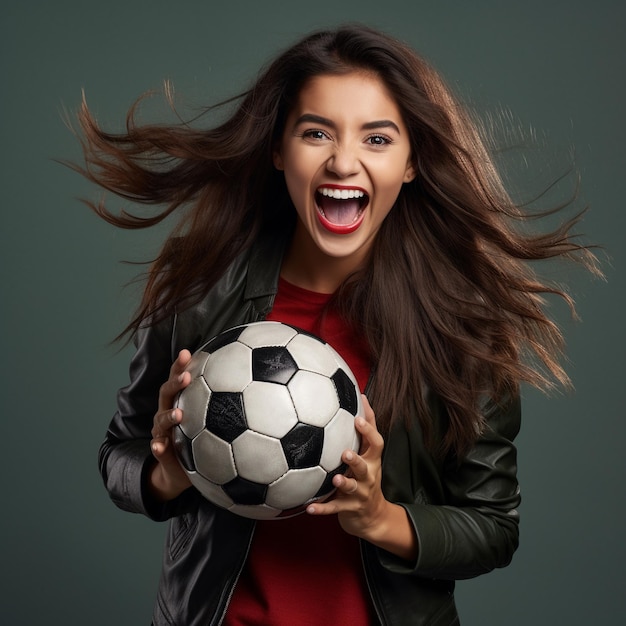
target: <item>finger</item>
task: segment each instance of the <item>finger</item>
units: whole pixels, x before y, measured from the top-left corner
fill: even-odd
[[[361,445],[360,454],[365,455],[371,449],[373,454],[381,455],[384,445],[384,440],[377,428],[375,421],[373,417],[370,419],[362,417],[357,417],[355,420],[355,427],[361,436]]]
[[[156,438],[153,438],[151,442],[151,450],[154,457],[159,461],[165,452],[167,447],[168,439],[164,437],[160,437]]]
[[[344,479],[343,490],[345,494],[350,495],[356,493],[359,485],[357,480],[354,478]]]
[[[310,505],[306,507],[306,513],[310,515],[328,515],[332,514],[337,513],[336,506],[332,502],[328,503],[319,503],[315,503]]]
[[[176,455],[175,454],[170,437],[156,437],[151,440],[150,445],[152,454],[158,463],[164,466],[168,466],[171,462],[171,457]]]
[[[168,437],[172,428],[181,422],[182,418],[182,411],[176,408],[174,409],[168,409],[157,413],[154,418],[151,434],[153,438]]]
[[[376,425],[375,414],[371,406],[367,397],[363,394],[361,395],[364,411],[364,417],[369,423]]]
[[[168,379],[161,387],[159,391],[159,404],[158,402],[159,411],[164,411],[172,408],[177,394],[191,382],[191,376],[189,372],[184,372]]]
[[[170,480],[182,480],[183,483],[188,484],[189,480],[177,456],[173,445],[171,439],[167,438],[158,438],[151,441],[151,449],[153,456],[160,467],[161,477]]]
[[[185,370],[191,360],[191,353],[186,349],[180,351],[178,356],[170,368],[170,374],[168,379],[161,387],[159,391],[159,411],[167,410],[172,407],[176,395],[191,382],[191,374]]]
[[[358,488],[358,482],[356,478],[352,476],[343,474],[345,475],[336,475],[333,479],[333,486],[339,490],[343,493],[348,494],[352,494],[356,492]]]
[[[168,381],[180,382],[183,376],[186,372],[189,364],[192,358],[190,351],[186,349],[182,349],[179,353],[177,357],[171,366]]]
[[[173,369],[179,373],[183,372],[191,360],[192,356],[191,352],[186,349],[181,349],[177,357],[172,366]]]
[[[337,514],[341,512],[349,510],[350,505],[346,499],[333,499],[325,502],[315,502],[307,506],[306,511],[309,515],[330,515]]]
[[[348,471],[341,477],[350,476],[358,480],[362,480],[367,476],[368,470],[368,466],[364,458],[353,451],[349,449],[343,452],[342,458],[343,462],[349,467]]]

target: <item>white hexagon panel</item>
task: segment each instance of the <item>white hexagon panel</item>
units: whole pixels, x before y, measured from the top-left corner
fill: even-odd
[[[175,405],[183,411],[183,420],[180,427],[188,438],[192,439],[198,435],[205,427],[205,420],[209,402],[212,393],[203,377],[199,376],[192,379],[189,385],[181,391]]]
[[[298,334],[298,331],[287,325],[276,322],[268,322],[270,321],[259,324],[251,324],[245,328],[239,337],[238,341],[252,348],[275,346],[286,346],[291,339]]]
[[[290,470],[280,478],[269,486],[266,498],[266,503],[279,509],[292,509],[300,506],[313,499],[321,487],[327,475],[323,469],[318,466],[317,467],[295,470]]]
[[[316,426],[323,427],[330,421],[339,408],[339,402],[334,384],[329,378],[315,373],[299,370],[287,385],[289,389],[300,421]]]
[[[359,442],[354,425],[355,417],[341,408],[334,417],[324,429],[324,446],[320,460],[320,464],[326,471],[331,472],[341,464],[341,456],[344,451],[349,448],[358,453],[359,447]],[[345,444],[350,441],[350,445]]]
[[[326,344],[321,347],[319,339],[303,334],[299,334],[291,340],[287,346],[296,363],[301,370],[305,370],[321,374],[330,377],[337,371],[338,364],[334,356],[335,351],[331,347]]]
[[[198,473],[212,482],[220,485],[232,480],[237,476],[237,472],[234,461],[231,445],[207,430],[203,430],[192,442],[192,447],[196,469]]]
[[[278,438],[282,437],[297,424],[298,419],[291,396],[286,386],[272,383],[254,381],[243,391],[243,401],[248,428],[259,433]]]
[[[241,392],[252,380],[251,349],[237,341],[222,347],[210,355],[206,363],[203,375],[210,389],[214,392]]]
[[[235,466],[240,477],[257,483],[268,484],[274,481],[287,471],[288,466],[279,440],[248,430],[234,440],[232,444]]]

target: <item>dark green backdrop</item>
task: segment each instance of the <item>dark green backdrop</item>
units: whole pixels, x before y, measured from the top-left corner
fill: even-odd
[[[103,124],[118,129],[133,98],[169,78],[192,105],[237,92],[264,60],[308,30],[348,20],[364,21],[402,37],[428,57],[467,100],[489,108],[506,107],[560,155],[573,145],[582,175],[582,196],[592,208],[581,229],[593,240],[603,244],[611,256],[607,283],[590,281],[581,271],[571,274],[583,322],[575,325],[558,306],[569,343],[568,354],[576,393],[549,398],[526,392],[524,425],[519,441],[523,494],[521,546],[510,568],[459,585],[458,598],[464,625],[489,626],[614,624],[626,615],[624,464],[624,257],[625,102],[624,4],[616,0],[536,2],[377,0],[297,2],[126,1],[15,1],[0,11],[2,240],[0,250],[2,281],[2,479],[0,621],[11,626],[46,624],[105,626],[149,624],[165,527],[119,511],[108,500],[97,473],[96,452],[113,409],[115,390],[125,382],[129,353],[106,346],[125,323],[136,301],[137,289],[121,287],[137,270],[117,262],[149,257],[159,236],[117,232],[97,220],[75,198],[92,192],[80,178],[51,159],[78,157],[77,144],[61,120],[63,109],[77,109],[82,87]]]

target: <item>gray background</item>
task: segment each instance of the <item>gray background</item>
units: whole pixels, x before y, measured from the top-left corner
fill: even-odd
[[[129,351],[106,345],[126,322],[136,302],[138,287],[121,288],[139,269],[119,264],[121,259],[142,260],[151,256],[163,233],[120,233],[97,220],[76,198],[95,193],[83,180],[52,159],[78,157],[77,143],[63,123],[62,113],[77,109],[82,87],[103,125],[119,130],[128,105],[143,91],[159,88],[167,77],[192,106],[240,91],[261,63],[308,30],[350,20],[364,21],[405,39],[434,63],[465,99],[487,109],[509,108],[525,128],[532,126],[559,159],[573,146],[582,175],[582,199],[592,207],[580,230],[604,246],[611,259],[605,266],[609,282],[593,281],[577,270],[568,275],[584,322],[573,324],[561,304],[554,307],[568,338],[569,369],[577,392],[548,398],[525,391],[525,419],[519,442],[523,494],[521,546],[510,568],[458,585],[458,600],[464,625],[610,624],[625,616],[624,408],[624,234],[625,100],[624,3],[616,1],[435,2],[386,0],[294,2],[162,2],[18,1],[0,11],[2,238],[0,248],[2,339],[2,479],[0,619],[4,624],[127,625],[149,624],[165,526],[118,511],[108,500],[97,473],[96,452],[113,409],[115,389],[125,383]],[[146,116],[160,115],[159,98],[147,105]]]

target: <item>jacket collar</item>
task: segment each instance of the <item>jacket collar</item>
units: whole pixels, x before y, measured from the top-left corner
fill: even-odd
[[[277,291],[282,261],[291,237],[291,230],[287,231],[276,228],[272,229],[268,228],[260,233],[250,251],[248,269],[244,296],[246,300],[269,299],[271,305]]]

